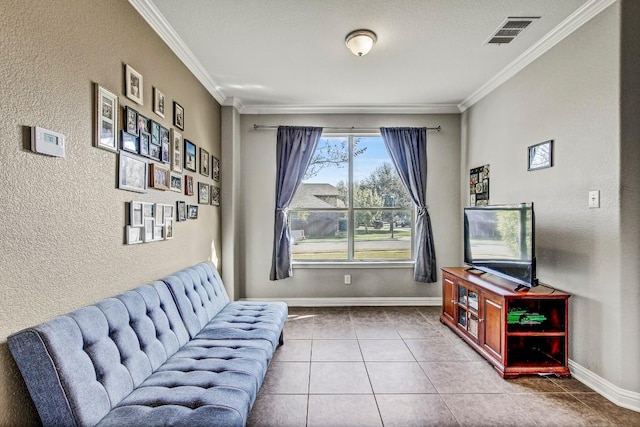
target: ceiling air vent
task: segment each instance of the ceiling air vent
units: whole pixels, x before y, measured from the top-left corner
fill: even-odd
[[[486,42],[486,44],[507,44],[511,42],[526,29],[536,20],[541,17],[508,17],[498,28]]]

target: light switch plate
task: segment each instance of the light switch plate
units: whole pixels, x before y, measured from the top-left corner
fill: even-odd
[[[39,127],[31,127],[31,150],[37,153],[59,157],[65,157],[65,135]]]
[[[589,199],[588,204],[589,208],[599,208],[600,206],[600,191],[598,190],[592,190],[594,191],[589,191]]]

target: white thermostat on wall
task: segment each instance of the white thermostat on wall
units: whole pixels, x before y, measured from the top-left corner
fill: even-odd
[[[31,150],[37,153],[59,157],[65,157],[65,138],[63,134],[55,132],[39,127],[31,127]]]

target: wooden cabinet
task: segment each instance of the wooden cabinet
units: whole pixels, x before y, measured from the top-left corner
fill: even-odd
[[[510,378],[525,374],[555,374],[562,377],[570,376],[568,365],[568,300],[570,295],[544,285],[516,292],[512,291],[515,283],[489,274],[472,273],[463,268],[443,268],[443,312],[440,319],[442,323],[448,326],[492,364],[502,377]]]

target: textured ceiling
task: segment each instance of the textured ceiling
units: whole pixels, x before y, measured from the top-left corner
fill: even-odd
[[[330,111],[344,109],[437,107],[457,107],[483,86],[565,22],[579,9],[601,0],[257,0],[129,0],[134,6],[141,4],[157,13],[159,23],[173,34],[200,66],[225,104],[235,104],[256,112],[269,109]],[[541,17],[510,44],[497,46],[484,43],[509,16],[537,16]],[[357,28],[367,28],[377,33],[378,41],[371,52],[363,57],[355,57],[344,45],[345,34]]]

